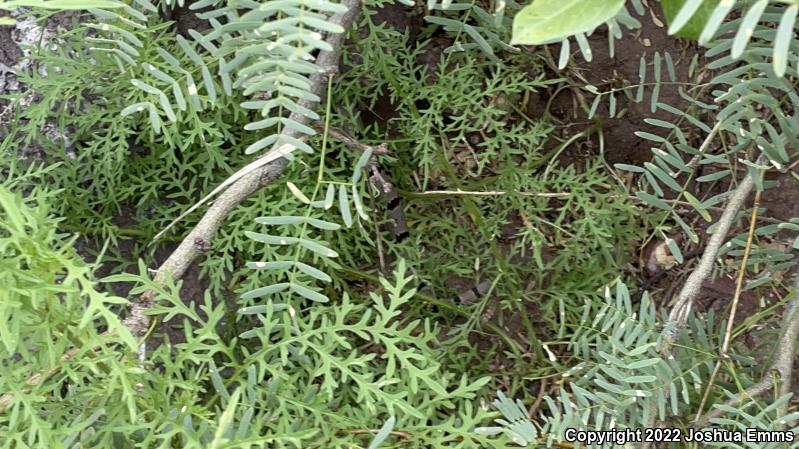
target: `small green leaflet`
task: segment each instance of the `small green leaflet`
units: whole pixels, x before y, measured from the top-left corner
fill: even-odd
[[[367,449],[377,449],[386,439],[390,434],[393,429],[396,420],[394,416],[391,416],[383,425],[377,433],[374,438],[369,445]]]
[[[659,198],[655,196],[648,193],[642,191],[638,191],[635,195],[643,201],[648,204],[661,209],[666,210],[671,210],[668,204]]]
[[[316,253],[324,257],[329,257],[333,258],[338,257],[338,254],[334,251],[314,241],[310,240],[303,239],[299,239],[298,241],[300,245],[301,245],[307,249]]]
[[[247,236],[252,239],[258,241],[268,244],[273,245],[292,245],[298,243],[299,239],[297,237],[283,236],[277,236],[259,233],[257,233],[250,231],[244,231]]]
[[[352,185],[352,196],[354,205],[359,216],[364,220],[368,220],[368,216],[365,212],[364,206],[363,205],[356,185]]]
[[[712,218],[710,214],[707,209],[703,207],[701,202],[693,195],[688,192],[689,191],[684,191],[683,194],[687,200],[702,217],[706,222],[711,222]]]
[[[538,45],[558,40],[577,34],[589,32],[616,15],[624,7],[624,0],[536,0],[524,8],[514,17],[511,45]]]
[[[778,77],[782,77],[785,73],[789,57],[790,46],[795,30],[794,26],[799,12],[799,5],[794,4],[785,11],[778,27],[777,35],[774,44],[772,58],[775,71]]]
[[[247,262],[246,266],[251,269],[273,270],[286,269],[290,268],[294,266],[294,262],[290,261],[278,261],[274,262]]]
[[[288,309],[288,304],[273,304],[271,305],[258,305],[254,306],[246,307],[239,309],[238,313],[243,315],[260,314],[266,314],[270,309],[275,312],[284,310]]]
[[[323,282],[331,282],[331,277],[325,273],[318,269],[304,263],[297,261],[295,265],[297,269],[305,274]]]
[[[260,297],[280,292],[285,290],[289,287],[290,283],[280,283],[272,285],[255,289],[248,292],[242,295],[240,299],[251,299]]]
[[[329,184],[323,204],[324,209],[326,210],[332,207],[334,200],[335,188],[333,184]]]
[[[310,225],[319,229],[326,230],[337,230],[341,228],[341,226],[337,224],[309,217],[297,216],[270,216],[268,217],[260,217],[255,219],[256,222],[260,224],[273,225],[299,225],[307,222]]]
[[[768,0],[760,0],[750,7],[744,15],[739,28],[734,39],[730,54],[734,60],[741,57],[751,38],[764,10],[768,4]]]
[[[634,370],[652,366],[659,363],[663,360],[659,358],[650,358],[630,363],[626,368],[632,370]]]
[[[646,171],[643,168],[631,165],[619,163],[617,163],[613,166],[618,169],[632,172],[637,173],[642,173]]]
[[[300,201],[305,204],[310,204],[310,199],[293,183],[287,180],[286,184],[291,193]]]
[[[353,222],[349,201],[348,194],[346,186],[342,184],[339,187],[339,206],[343,221],[348,228],[352,226]]]
[[[358,160],[353,170],[351,181],[352,184],[357,184],[361,177],[362,171],[368,162],[372,155],[373,151],[373,147],[368,147],[361,155]]]
[[[291,283],[291,290],[310,300],[318,302],[328,302],[329,298],[322,294],[314,291],[304,285],[296,283]]]
[[[214,438],[211,442],[210,447],[214,449],[222,447],[229,442],[228,434],[228,430],[233,425],[236,407],[238,406],[239,399],[241,395],[241,390],[239,387],[229,399],[227,405],[220,418],[217,429],[214,434]]]
[[[681,264],[685,261],[679,247],[674,240],[670,238],[665,238],[665,242],[670,252],[676,259],[677,263]]]

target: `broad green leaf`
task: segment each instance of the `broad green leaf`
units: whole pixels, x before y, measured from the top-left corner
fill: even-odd
[[[661,5],[664,15],[669,26],[668,32],[672,35],[692,40],[698,40],[711,15],[718,4],[719,0],[661,0]]]
[[[569,36],[589,32],[616,15],[624,5],[624,0],[534,0],[533,3],[523,8],[514,18],[511,45],[537,45],[563,39]]]

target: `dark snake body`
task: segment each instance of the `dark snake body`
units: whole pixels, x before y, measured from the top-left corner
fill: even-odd
[[[378,164],[373,158],[368,167],[370,184],[375,187],[378,192],[378,197],[386,206],[387,215],[390,219],[389,230],[395,242],[400,243],[410,236],[402,206],[402,202],[393,185],[386,177],[381,170]],[[472,303],[487,293],[490,289],[490,282],[483,281],[462,292],[452,299],[456,303],[467,305]],[[426,287],[426,283],[423,282],[418,288],[422,292]]]

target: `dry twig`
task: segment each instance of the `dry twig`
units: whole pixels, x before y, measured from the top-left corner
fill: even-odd
[[[210,248],[210,242],[229,214],[243,201],[256,191],[281,175],[288,162],[281,156],[287,151],[284,144],[276,144],[274,148],[258,160],[233,175],[236,179],[220,195],[192,230],[183,240],[178,247],[158,269],[153,280],[157,283],[163,283],[169,275],[173,280],[180,278],[191,264]],[[345,33],[329,35],[328,42],[333,49],[320,52],[315,63],[321,70],[312,75],[312,91],[319,98],[325,98],[326,79],[338,71],[339,60],[345,37]],[[141,338],[149,325],[149,318],[144,312],[152,306],[155,292],[151,290],[144,293],[131,306],[130,314],[124,323],[136,337]],[[359,11],[360,0],[345,0],[341,3],[347,7],[346,11],[333,15],[329,21],[348,29]],[[309,119],[302,114],[293,113],[290,118],[300,123],[306,123]],[[282,133],[298,138],[297,131],[285,127]],[[302,106],[308,109],[315,107],[316,102],[304,100]],[[244,169],[249,170],[242,175]]]
[[[746,266],[750,255],[757,219],[757,215],[762,191],[758,190],[755,194],[754,204],[752,210],[745,248],[736,282],[736,286],[728,319],[723,342],[720,352],[721,359],[716,361],[716,363],[698,408],[695,420],[699,419],[710,392],[720,369],[723,360],[728,359],[728,355],[729,345],[731,341],[733,328],[738,305],[743,286],[743,282],[746,271]]]
[[[704,282],[711,273],[715,260],[724,241],[735,220],[736,216],[754,187],[754,176],[750,170],[730,197],[718,222],[715,230],[709,239],[704,252],[696,267],[686,281],[678,295],[677,299],[664,325],[661,353],[669,357],[674,342],[686,323],[694,302],[699,293]],[[647,427],[656,427],[657,404],[653,401],[650,413],[651,421]],[[646,442],[640,446],[644,449],[651,448],[651,443]],[[709,139],[705,140],[703,147],[708,144]]]
[[[695,270],[689,276],[679,294],[665,324],[663,353],[671,351],[671,346],[679,332],[684,326],[690,313],[695,299],[698,295],[704,282],[711,272],[715,260],[721,247],[724,242],[729,231],[735,221],[736,216],[754,187],[754,175],[750,172],[744,178],[730,197],[712,235],[709,240]]]

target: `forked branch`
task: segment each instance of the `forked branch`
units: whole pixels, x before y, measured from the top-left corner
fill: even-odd
[[[738,212],[742,207],[754,187],[754,175],[750,170],[730,197],[718,222],[715,230],[709,239],[704,252],[697,265],[686,281],[679,293],[676,301],[665,324],[663,353],[668,352],[680,331],[685,325],[692,309],[693,303],[701,290],[702,285],[711,273],[715,260],[734,222]]]

